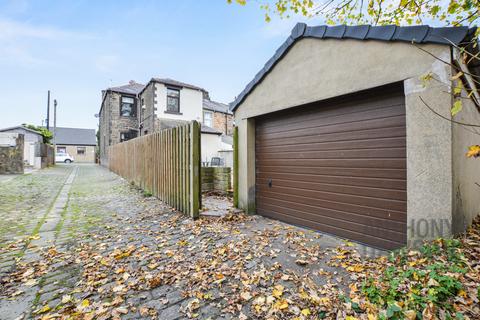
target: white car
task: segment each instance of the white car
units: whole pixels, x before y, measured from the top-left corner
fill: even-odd
[[[74,158],[67,153],[56,153],[55,158],[55,162],[59,162],[70,163],[74,162]]]

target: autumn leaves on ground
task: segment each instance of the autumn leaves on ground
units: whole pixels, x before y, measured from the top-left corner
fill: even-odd
[[[222,218],[202,218],[194,222],[153,198],[146,196],[103,168],[92,166],[79,166],[65,206],[50,233],[43,233],[38,226],[48,220],[48,213],[63,180],[72,172],[70,167],[58,167],[41,174],[18,178],[0,185],[1,220],[10,224],[1,226],[0,263],[1,288],[0,317],[17,308],[14,319],[147,319],[151,318],[166,319],[194,318],[205,319],[479,319],[480,221],[476,222],[466,234],[454,240],[437,240],[416,251],[400,251],[394,254],[373,259],[363,257],[364,248],[349,242],[259,217],[232,213]],[[8,198],[29,185],[34,186],[20,198]],[[44,192],[52,193],[51,197],[45,197]]]

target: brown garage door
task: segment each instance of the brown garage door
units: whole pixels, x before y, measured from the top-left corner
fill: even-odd
[[[389,87],[325,102],[319,102],[256,119],[256,205],[258,214],[326,232],[381,248],[394,249],[406,244],[406,138],[405,109],[403,91],[399,86]]]

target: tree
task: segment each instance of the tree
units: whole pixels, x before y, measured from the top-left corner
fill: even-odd
[[[421,24],[430,21],[437,21],[450,26],[475,24],[479,20],[480,0],[474,0],[400,0],[396,1],[388,0],[325,0],[321,1],[309,0],[274,0],[261,2],[260,6],[265,12],[265,20],[270,21],[272,15],[277,15],[283,18],[287,18],[294,14],[308,17],[321,16],[329,24],[343,24],[348,23],[382,25],[390,24],[401,25]],[[236,2],[241,5],[247,5],[248,0],[227,0],[228,3]]]
[[[23,127],[39,132],[42,135],[44,144],[45,143],[50,143],[50,142],[53,137],[53,133],[44,127],[37,126],[29,124],[22,124]]]
[[[480,21],[480,0],[399,0],[395,1],[389,0],[323,0],[319,1],[313,0],[267,0],[259,5],[265,12],[265,21],[270,22],[272,14],[284,18],[288,18],[295,14],[307,17],[321,17],[328,24],[410,25],[415,25],[429,23],[440,23],[446,26],[458,26],[463,25],[472,26]],[[463,99],[470,99],[480,111],[480,96],[477,89],[480,85],[480,75],[471,73],[461,66],[480,66],[480,53],[478,49],[478,37],[480,33],[480,27],[469,42],[456,47],[460,56],[460,63],[451,63],[434,56],[438,60],[451,66],[455,74],[451,80],[451,93],[454,99],[451,109],[452,120],[435,112],[433,108],[422,100],[426,107],[444,119],[465,127],[479,128],[480,125],[472,123],[462,123],[454,120],[455,115],[463,109]],[[467,157],[480,157],[480,145],[469,146]],[[430,73],[422,76],[422,80],[426,86],[430,81],[439,81]],[[249,0],[227,0],[228,4],[234,2],[240,5],[246,5]],[[420,47],[417,46],[421,50],[433,55]]]

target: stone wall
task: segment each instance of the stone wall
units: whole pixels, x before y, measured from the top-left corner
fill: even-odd
[[[120,142],[120,136],[122,132],[127,132],[130,130],[137,130],[139,125],[138,118],[138,107],[139,103],[137,101],[137,117],[124,117],[120,116],[120,101],[122,94],[115,92],[108,91],[103,103],[99,121],[100,125],[99,129],[100,133],[100,156],[102,164],[107,164],[108,158],[108,146],[114,145]],[[131,95],[127,95],[132,97]]]
[[[24,171],[24,135],[16,133],[0,133],[1,138],[0,149],[0,174],[22,174]]]
[[[227,167],[202,167],[201,170],[202,192],[214,191],[225,192],[229,191],[231,188],[231,168]]]
[[[233,115],[217,112],[213,112],[213,128],[227,135],[232,135],[233,133]]]
[[[40,166],[41,170],[47,167],[52,166],[55,164],[54,153],[54,149],[52,145],[41,143],[39,146]]]

